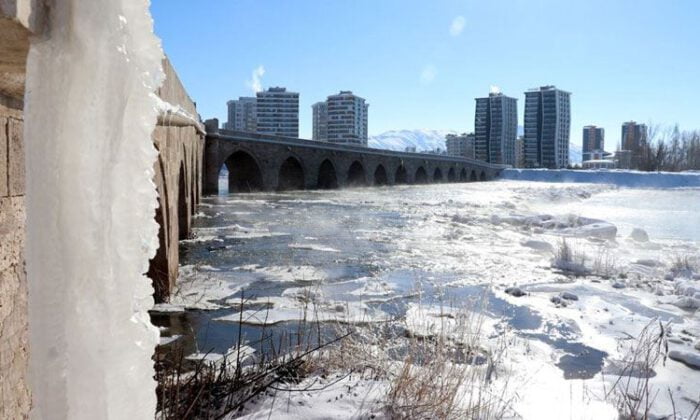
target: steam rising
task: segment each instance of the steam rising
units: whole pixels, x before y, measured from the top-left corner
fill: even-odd
[[[248,87],[255,93],[262,91],[262,87],[261,78],[265,73],[265,69],[263,65],[259,65],[258,67],[254,69],[252,73],[251,78],[247,83]]]

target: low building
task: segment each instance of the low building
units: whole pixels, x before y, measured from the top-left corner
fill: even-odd
[[[582,169],[615,169],[617,166],[616,161],[611,159],[594,159],[592,160],[587,160],[582,163]]]
[[[446,155],[470,158],[474,158],[474,147],[475,137],[474,133],[467,134],[463,133],[459,135],[453,134],[448,134],[445,138],[447,153]]]
[[[632,156],[633,154],[631,150],[619,150],[615,152],[614,159],[616,163],[616,167],[620,169],[632,169]]]

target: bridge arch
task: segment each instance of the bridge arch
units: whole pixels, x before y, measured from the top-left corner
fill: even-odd
[[[433,174],[433,182],[442,182],[443,180],[443,175],[441,169],[438,167],[436,167]]]
[[[301,163],[297,158],[290,156],[280,165],[278,176],[278,182],[277,189],[278,191],[301,190],[305,188],[305,175],[303,167]]]
[[[416,170],[416,172],[414,178],[414,182],[417,184],[424,184],[428,182],[428,177],[425,169],[421,166]]]
[[[317,184],[317,188],[322,189],[334,189],[338,188],[338,183],[336,170],[334,165],[329,159],[325,159],[321,164],[318,171]]]
[[[379,186],[387,185],[388,183],[388,177],[385,169],[383,165],[379,164],[376,168],[374,174],[374,185]]]
[[[464,168],[463,167],[460,173],[459,181],[461,182],[465,182],[468,180],[467,173],[466,169]]]
[[[167,301],[170,294],[170,280],[169,273],[170,269],[168,257],[169,242],[170,236],[167,227],[172,226],[169,224],[168,205],[169,201],[168,190],[168,186],[165,177],[166,171],[162,157],[159,153],[155,180],[159,192],[158,201],[158,206],[155,213],[155,221],[159,224],[158,235],[159,245],[154,256],[149,265],[148,276],[152,281],[155,303],[161,303]]]
[[[470,182],[474,182],[477,181],[477,177],[476,172],[475,170],[472,170],[470,176]]]
[[[347,185],[352,187],[353,186],[365,186],[367,183],[364,166],[358,161],[356,159],[350,166],[348,170],[347,177]]]
[[[238,150],[230,155],[224,162],[229,174],[229,193],[240,192],[248,192],[259,191],[263,189],[263,179],[262,172],[258,163],[252,154],[242,150]]]
[[[447,177],[448,182],[455,182],[457,181],[456,174],[454,167],[450,167]]]
[[[479,178],[480,181],[485,181],[486,179],[486,175],[484,171],[481,171]]]
[[[405,165],[398,165],[400,166],[396,169],[395,176],[395,180],[394,182],[396,185],[405,184],[408,182],[407,172],[405,167],[403,166]]]

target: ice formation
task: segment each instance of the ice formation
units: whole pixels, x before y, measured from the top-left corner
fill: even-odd
[[[157,226],[153,219],[156,202],[153,166],[157,153],[150,138],[159,113],[154,92],[163,80],[161,46],[153,33],[148,0],[69,0],[52,3],[48,34],[32,43],[28,59],[25,132],[27,177],[27,265],[30,311],[30,377],[33,396],[33,417],[59,419],[153,419],[156,400],[152,356],[159,332],[151,325],[147,311],[153,305],[152,288],[145,272],[157,246]]]

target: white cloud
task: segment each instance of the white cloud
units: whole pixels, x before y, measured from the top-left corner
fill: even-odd
[[[265,73],[265,69],[263,65],[259,65],[258,67],[254,69],[251,76],[251,80],[246,82],[247,86],[255,93],[262,91],[262,87],[261,78]]]
[[[500,87],[495,85],[491,85],[490,88],[490,93],[497,94],[501,92],[501,91]]]
[[[466,22],[465,18],[462,16],[458,16],[453,19],[449,29],[450,33],[451,36],[455,37],[460,35],[464,29]]]
[[[421,73],[420,78],[421,83],[425,84],[429,84],[433,82],[436,76],[437,72],[436,68],[432,65],[428,65],[423,68],[423,69]]]

